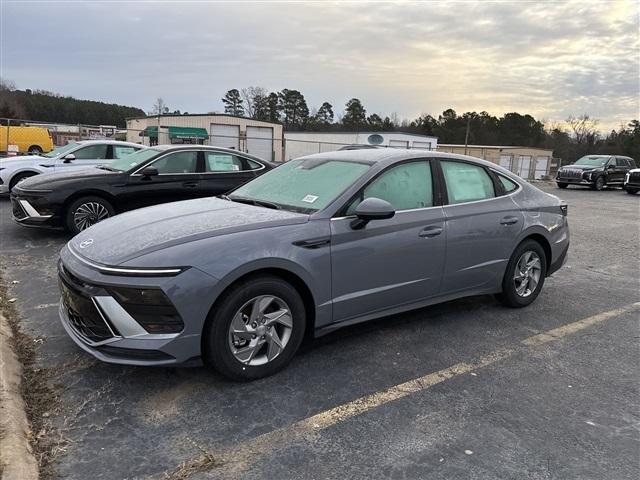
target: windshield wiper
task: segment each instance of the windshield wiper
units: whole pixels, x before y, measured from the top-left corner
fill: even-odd
[[[275,203],[270,202],[262,200],[255,199],[242,197],[234,197],[224,196],[229,200],[235,202],[255,205],[256,206],[262,206],[268,208],[279,210],[283,207]]]

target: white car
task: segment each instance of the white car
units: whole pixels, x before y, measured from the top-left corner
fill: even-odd
[[[623,189],[628,193],[633,195],[640,191],[640,168],[636,168],[628,171],[625,176],[623,184]]]
[[[0,194],[7,194],[20,180],[42,173],[54,172],[58,173],[108,164],[111,160],[121,158],[146,147],[141,145],[128,142],[104,140],[89,140],[75,142],[59,147],[48,153],[40,155],[35,155],[0,158]]]

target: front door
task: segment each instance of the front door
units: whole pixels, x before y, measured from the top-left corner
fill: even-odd
[[[128,210],[163,203],[200,197],[200,175],[197,168],[199,151],[194,150],[188,150],[170,153],[159,158],[145,167],[153,167],[157,169],[158,175],[146,176],[141,173],[144,168],[131,175],[126,185],[122,187],[125,191],[119,196],[122,209]]]
[[[503,273],[516,244],[518,235],[523,227],[524,217],[519,208],[509,195],[497,196],[491,177],[485,168],[474,164],[452,160],[444,160],[440,162],[444,177],[448,199],[444,209],[447,226],[447,257],[441,292],[447,294],[466,290],[479,289],[493,284]]]
[[[445,256],[445,234],[444,215],[442,207],[433,205],[433,186],[430,162],[426,160],[417,160],[397,165],[381,173],[367,186],[347,208],[343,217],[331,219],[331,249],[333,316],[334,321],[341,321],[383,311],[395,307],[414,303],[438,294]],[[390,202],[396,210],[395,216],[389,219],[372,221],[363,228],[355,230],[351,227],[356,206],[366,197],[380,198]]]

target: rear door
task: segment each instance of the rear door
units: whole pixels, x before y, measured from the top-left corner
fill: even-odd
[[[83,146],[69,153],[56,161],[54,168],[56,172],[74,171],[109,163],[111,145],[104,143],[96,143]],[[72,155],[76,158],[70,159],[64,159],[67,155]]]
[[[447,229],[447,249],[445,270],[442,285],[442,293],[446,294],[466,290],[479,289],[491,285],[502,276],[512,252],[515,248],[518,236],[523,227],[524,217],[520,209],[509,194],[503,195],[504,188],[493,181],[492,174],[484,167],[473,163],[450,159],[439,161],[446,188],[446,204],[443,208],[446,217]]]
[[[225,152],[207,151],[203,151],[204,167],[200,178],[199,196],[214,196],[226,193],[247,182],[255,177],[257,172],[265,168],[264,166],[255,161],[251,161],[243,157]]]
[[[126,209],[132,209],[151,205],[194,198],[201,196],[199,189],[200,183],[200,175],[198,168],[199,150],[187,150],[167,153],[131,174],[119,197],[121,208]],[[158,171],[158,175],[146,176],[141,172],[147,167],[155,167]]]

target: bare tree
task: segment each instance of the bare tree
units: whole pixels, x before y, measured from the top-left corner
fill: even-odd
[[[590,145],[593,144],[598,137],[598,129],[597,131],[598,120],[590,118],[588,114],[583,114],[583,115],[576,117],[572,115],[567,118],[566,122],[572,133],[578,145],[586,144]]]
[[[4,78],[0,77],[0,91],[12,91],[16,90],[16,85],[14,84],[16,83],[11,80]]]
[[[158,97],[154,103],[152,109],[149,113],[151,115],[159,115],[169,113],[169,109],[162,98]]]
[[[261,87],[253,86],[241,89],[241,96],[244,103],[246,115],[252,118],[256,118],[260,116],[261,110],[263,110],[268,94],[267,90]]]

